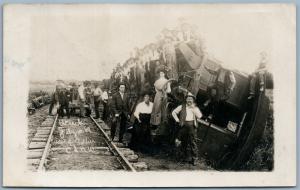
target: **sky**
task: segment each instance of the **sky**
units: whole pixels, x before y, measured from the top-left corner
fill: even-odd
[[[142,47],[147,44],[155,41],[156,37],[163,28],[175,28],[178,24],[178,18],[183,17],[191,24],[196,26],[204,42],[209,55],[223,62],[224,66],[250,73],[257,67],[259,60],[259,52],[266,51],[272,61],[273,34],[275,20],[271,13],[263,9],[247,7],[245,10],[227,6],[183,6],[133,5],[129,6],[121,5],[75,6],[63,6],[41,7],[31,15],[30,42],[30,76],[32,81],[57,79],[98,80],[109,77],[112,70],[118,63],[122,63],[128,58],[134,47]]]

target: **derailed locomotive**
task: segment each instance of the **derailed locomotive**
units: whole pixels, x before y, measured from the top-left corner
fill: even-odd
[[[165,112],[162,125],[168,125],[170,130],[166,133],[157,135],[165,135],[168,139],[172,139],[175,123],[171,115],[173,109],[182,103],[184,95],[189,92],[196,96],[196,102],[198,106],[204,114],[204,118],[198,121],[197,136],[197,142],[199,155],[212,163],[215,168],[220,169],[225,169],[236,170],[240,169],[242,164],[246,162],[256,145],[263,135],[269,111],[269,100],[265,93],[267,89],[273,89],[272,75],[267,72],[264,75],[264,83],[263,90],[259,89],[259,85],[256,83],[255,96],[249,100],[249,85],[254,76],[235,70],[231,70],[223,67],[221,62],[215,59],[211,58],[205,53],[197,51],[193,43],[181,42],[175,47],[176,57],[176,68],[178,75],[177,80],[172,79],[171,88],[172,90],[163,102],[162,108]],[[130,87],[128,92],[131,94],[132,110],[134,108],[141,90]],[[235,85],[230,93],[227,92],[228,82],[227,83],[228,73],[233,74],[235,79]],[[214,111],[206,111],[205,102],[218,96],[217,97]],[[148,74],[156,77],[155,69],[151,72]],[[212,98],[212,90],[215,94]],[[153,86],[153,79],[150,85]]]
[[[255,86],[255,96],[249,100],[249,92],[250,80],[257,76],[245,73],[235,70],[231,70],[224,68],[218,60],[203,56],[200,63],[196,64],[190,61],[192,57],[198,55],[187,55],[184,49],[188,48],[188,44],[181,44],[176,50],[179,71],[183,71],[177,85],[181,85],[196,96],[196,101],[201,110],[205,109],[203,106],[204,102],[210,99],[211,87],[215,89],[219,98],[217,104],[217,108],[213,113],[212,118],[207,118],[200,121],[198,126],[197,133],[198,150],[200,155],[211,161],[216,168],[221,169],[240,169],[241,165],[245,163],[254,149],[260,139],[261,139],[265,129],[270,107],[270,101],[266,94],[266,90],[273,88],[273,82],[271,73],[265,72],[264,77],[263,87],[260,87],[257,79]],[[233,73],[236,82],[234,87],[230,94],[226,94],[227,86],[226,76],[229,72]],[[175,105],[170,104],[168,110],[173,109]],[[213,73],[209,72],[210,69],[216,71]]]

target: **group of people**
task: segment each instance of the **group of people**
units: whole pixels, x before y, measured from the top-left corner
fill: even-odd
[[[168,97],[171,92],[171,80],[167,79],[167,72],[165,69],[161,68],[157,70],[158,78],[154,83],[155,95],[152,102],[151,100],[153,96],[151,91],[143,91],[142,96],[143,100],[136,104],[133,114],[135,121],[135,125],[131,141],[131,145],[133,148],[140,147],[145,147],[149,149],[153,143],[151,131],[157,130],[161,133],[171,127],[175,126],[165,125],[168,121],[164,121],[168,116],[170,110],[165,109],[167,105]],[[189,155],[186,160],[190,163],[194,165],[197,158],[196,131],[198,123],[197,120],[203,119],[207,118],[202,113],[196,103],[196,97],[186,90],[184,101],[177,107],[171,111],[171,115],[175,124],[176,131],[174,141],[174,145],[180,145],[183,155]],[[119,141],[122,142],[124,133],[126,130],[126,126],[131,116],[129,109],[129,99],[126,92],[127,85],[123,83],[119,83],[119,91],[114,94],[112,99],[113,121],[114,121],[111,128],[111,134],[112,140],[114,140],[117,123],[121,124],[120,125]],[[229,98],[237,82],[232,71],[226,71],[223,77],[226,84],[223,95],[219,96],[217,87],[208,88],[209,99],[205,101],[201,109],[205,114],[210,112],[208,119],[212,120],[220,102]],[[265,54],[262,54],[262,59],[257,70],[251,75],[250,80],[249,95],[248,99],[252,99],[255,95],[256,90],[254,89],[258,86],[260,91],[264,91],[264,74],[266,70],[266,61]],[[209,68],[205,68],[209,72],[215,74],[217,77],[217,81],[221,76],[220,71],[210,71]]]
[[[143,91],[142,95],[142,100],[135,107],[132,115],[135,118],[132,120],[129,102],[129,98],[126,92],[126,85],[122,83],[119,86],[119,90],[112,96],[111,107],[112,118],[111,129],[111,141],[115,140],[116,127],[119,126],[119,136],[118,141],[123,143],[123,138],[125,131],[129,128],[128,123],[133,125],[133,129],[130,130],[132,134],[130,142],[130,147],[134,149],[147,150],[153,148],[153,141],[151,133],[152,130],[163,130],[162,127],[172,127],[161,125],[165,114],[169,114],[162,111],[162,103],[166,100],[165,96],[171,91],[170,86],[170,81],[166,77],[165,70],[158,71],[159,77],[154,84],[156,92],[152,103],[151,99],[152,95],[151,91]],[[186,94],[185,100],[182,104],[172,111],[172,115],[179,129],[176,135],[176,142],[180,142],[183,154],[191,156],[186,160],[194,166],[197,156],[196,135],[197,119],[202,118],[202,113],[195,103],[195,96],[190,93]]]
[[[49,114],[52,114],[54,108],[59,104],[57,114],[62,117],[66,116],[68,117],[76,112],[76,108],[71,105],[79,105],[79,117],[88,117],[93,111],[95,114],[95,119],[100,118],[100,113],[99,106],[103,103],[103,112],[102,119],[108,123],[111,129],[110,134],[111,140],[115,142],[117,130],[119,131],[117,140],[123,143],[124,135],[127,131],[132,133],[130,144],[131,147],[140,149],[151,148],[153,144],[152,131],[162,134],[172,126],[164,124],[168,122],[163,120],[171,113],[176,130],[173,140],[174,145],[180,145],[183,155],[188,155],[186,160],[191,164],[195,165],[197,158],[196,129],[198,124],[197,120],[204,117],[202,113],[196,104],[196,97],[187,91],[184,94],[184,99],[179,106],[172,109],[171,111],[167,109],[168,97],[171,92],[171,83],[178,80],[179,74],[175,48],[182,42],[189,44],[200,58],[203,53],[203,47],[199,37],[196,35],[188,24],[182,23],[180,29],[174,30],[167,29],[163,30],[156,44],[150,44],[141,49],[136,48],[129,59],[121,67],[120,63],[112,72],[111,78],[102,90],[97,82],[92,83],[87,81],[83,82],[78,85],[74,83],[66,85],[62,82],[56,87],[49,110]],[[215,70],[205,67],[207,71],[216,77],[216,81],[220,80],[225,81],[225,89],[222,97],[218,94],[220,90],[215,86],[207,89],[210,98],[203,104],[205,109],[201,108],[204,114],[209,113],[208,115],[216,115],[214,110],[218,110],[218,106],[221,99],[228,99],[236,84],[236,80],[232,71],[223,71],[227,73],[220,74],[220,70]],[[257,82],[262,89],[264,85],[263,75],[266,61],[264,59],[250,81],[250,94],[248,99],[252,99],[255,95],[255,89]],[[137,92],[136,101],[132,102],[132,96],[131,92]],[[111,93],[108,93],[108,88]]]
[[[56,89],[52,95],[49,110],[50,115],[57,113],[59,117],[67,116],[69,119],[71,115],[75,115],[78,107],[79,109],[79,117],[88,117],[93,112],[95,112],[96,118],[100,118],[99,106],[101,102],[105,110],[107,110],[108,94],[107,89],[101,90],[99,82],[95,82],[92,84],[91,82],[87,81],[82,82],[78,85],[74,83],[66,84],[62,81],[57,81]],[[102,115],[102,119],[105,120],[107,119],[107,111],[104,111]]]
[[[184,19],[180,19],[177,27],[173,28],[166,28],[161,31],[157,37],[156,42],[148,44],[141,48],[135,47],[133,51],[130,53],[130,57],[125,62],[123,65],[118,65],[113,71],[111,77],[111,81],[115,81],[109,84],[109,88],[117,91],[118,85],[122,83],[126,84],[128,91],[133,91],[137,90],[141,92],[144,91],[148,91],[153,89],[153,85],[156,80],[156,74],[160,66],[164,65],[168,78],[177,80],[179,71],[177,62],[176,57],[176,49],[180,44],[185,43],[189,45],[189,46],[198,57],[202,57],[204,54],[204,46],[202,41],[200,37],[196,31],[196,27],[187,23]]]
[[[57,112],[60,117],[64,117],[65,115],[69,118],[71,114],[75,113],[74,107],[69,105],[75,104],[79,106],[79,117],[88,117],[93,111],[95,114],[95,119],[100,118],[99,104],[103,103],[103,113],[102,118],[105,122],[110,117],[108,124],[111,126],[110,136],[112,141],[115,141],[116,132],[119,127],[118,141],[123,143],[124,134],[129,130],[132,134],[130,141],[130,145],[133,149],[137,148],[142,150],[152,148],[153,142],[151,131],[156,130],[165,130],[169,127],[175,127],[168,125],[163,125],[166,114],[169,114],[167,110],[162,109],[166,104],[168,94],[171,92],[171,80],[167,80],[167,71],[162,67],[157,71],[158,77],[154,83],[155,94],[153,99],[153,92],[145,90],[141,94],[142,101],[140,101],[131,109],[130,95],[128,93],[128,85],[122,81],[118,84],[118,90],[110,98],[106,89],[102,90],[98,82],[91,83],[86,81],[79,84],[72,83],[67,85],[61,81],[56,87],[56,89],[52,96],[52,99],[49,110],[49,114],[52,114],[54,107],[59,104]],[[202,118],[202,113],[196,104],[196,98],[193,94],[186,92],[183,103],[171,111],[171,115],[175,124],[177,129],[174,141],[174,145],[180,145],[183,155],[188,155],[186,161],[195,166],[197,158],[196,129],[198,124],[198,120]],[[264,85],[263,75],[265,70],[266,62],[264,58],[260,64],[258,69],[254,72],[250,84],[250,92],[249,98],[250,100],[254,95],[257,82],[261,91]],[[228,75],[228,79],[231,85],[228,86],[229,91],[233,89],[236,82],[231,71]],[[210,99],[203,104],[211,104],[214,99]],[[211,90],[213,95],[214,89]]]

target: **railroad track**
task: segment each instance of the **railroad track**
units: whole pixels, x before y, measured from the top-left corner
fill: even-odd
[[[57,115],[55,116],[47,116],[46,120],[42,122],[41,126],[37,128],[37,130],[34,136],[31,140],[28,146],[28,150],[27,159],[28,168],[32,171],[41,170],[43,169],[43,164],[41,163],[44,163],[47,155],[47,153],[50,147],[51,138],[56,126],[56,125],[58,117]]]
[[[105,141],[108,146],[115,156],[116,155],[118,157],[118,161],[123,165],[125,170],[126,169],[130,171],[136,172],[136,170],[124,155],[115,144],[113,141],[111,141],[109,137],[101,126],[102,125],[98,124],[96,120],[91,116],[92,121],[94,122],[101,132],[105,139]]]
[[[37,129],[36,133],[29,144],[27,157],[29,170],[34,171],[57,170],[79,169],[102,169],[99,165],[106,163],[110,160],[117,160],[118,164],[114,161],[108,164],[121,166],[117,170],[125,170],[133,172],[148,169],[144,162],[138,162],[138,156],[131,150],[127,148],[123,144],[112,142],[107,134],[108,128],[103,121],[98,122],[92,117],[81,120],[73,118],[73,121],[66,119],[58,119],[57,114],[55,117],[47,116],[46,120]],[[78,124],[79,127],[76,132],[72,131],[72,126],[65,126],[62,124],[70,122],[72,124]],[[78,143],[91,144],[89,147],[85,146],[85,147],[78,145]],[[86,140],[80,142],[78,135],[82,140],[82,134]],[[91,140],[87,139],[91,136]],[[69,143],[72,139],[73,143]],[[67,135],[68,140],[65,139]],[[74,141],[73,136],[76,137]]]

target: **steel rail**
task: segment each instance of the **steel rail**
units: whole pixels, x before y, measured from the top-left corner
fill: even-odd
[[[37,171],[41,171],[45,169],[44,166],[47,155],[50,147],[50,143],[52,138],[53,133],[55,129],[58,117],[58,115],[56,114],[54,122],[52,126],[51,131],[48,137],[47,142],[45,147],[40,161],[39,166],[37,170]]]
[[[110,139],[103,129],[102,128],[92,116],[89,117],[92,119],[92,120],[100,130],[103,135],[104,135],[106,143],[107,143],[109,147],[110,147],[115,151],[125,164],[125,167],[129,170],[133,172],[136,172],[135,168],[130,163],[123,154],[117,147]]]

